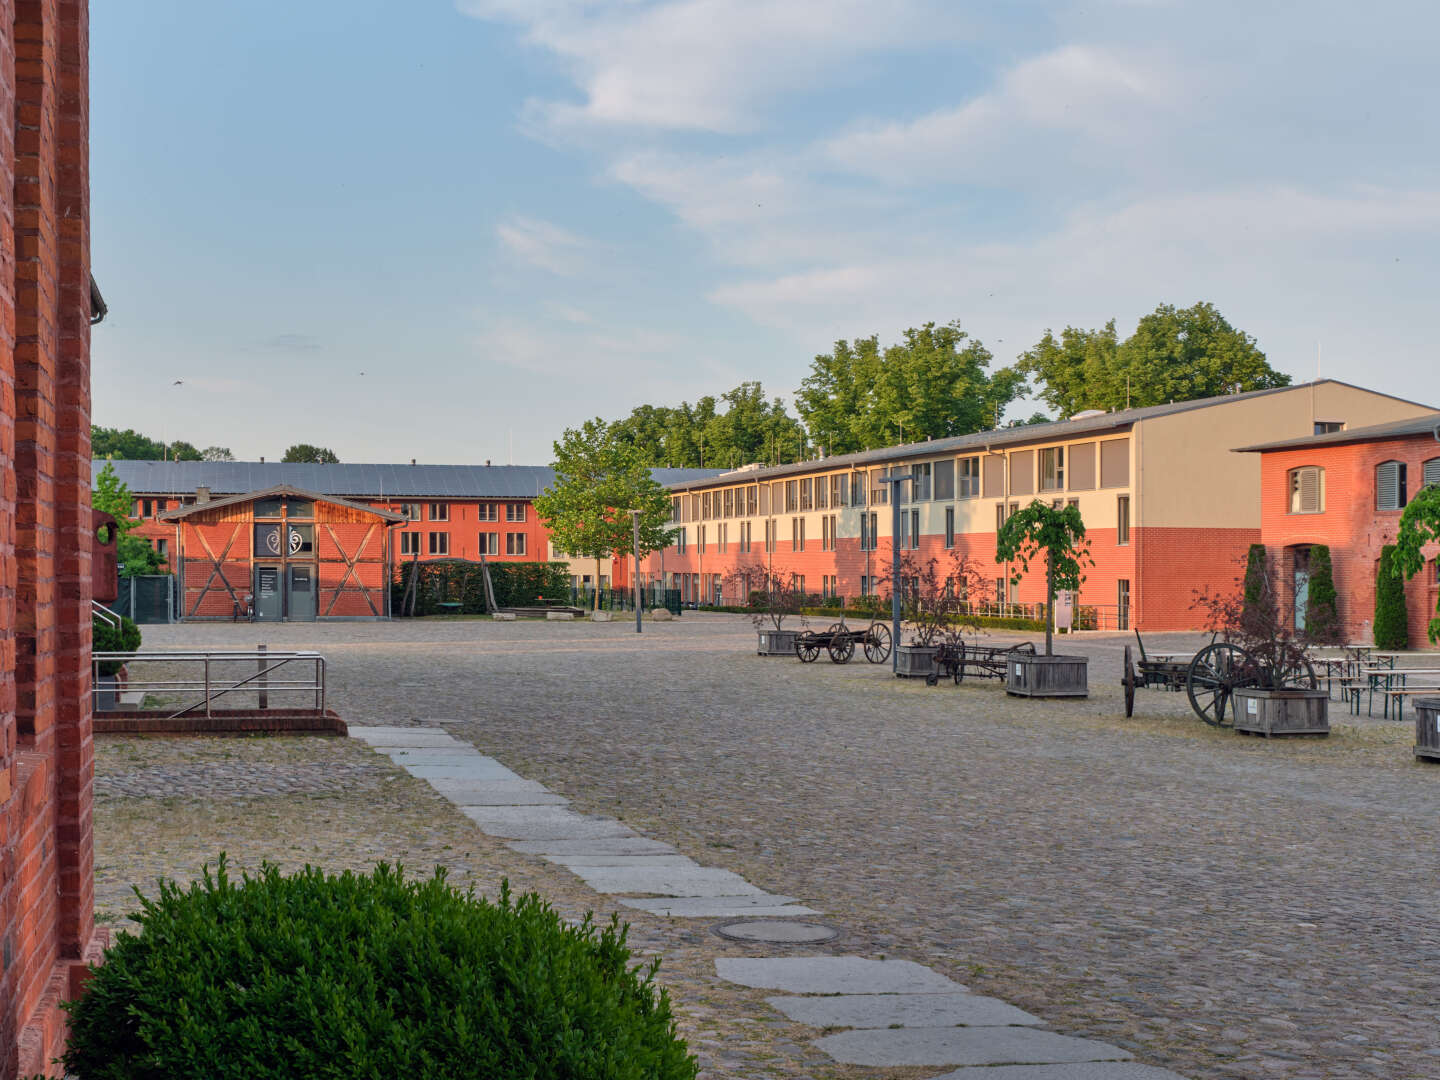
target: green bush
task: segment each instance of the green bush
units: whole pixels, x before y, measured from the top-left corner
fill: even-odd
[[[137,624],[126,616],[120,616],[120,624],[117,628],[111,623],[97,617],[92,619],[92,652],[134,652],[140,648],[142,641],[142,634]],[[114,676],[124,665],[115,661],[105,661],[100,664],[100,675]]]
[[[1408,632],[1408,619],[1404,589],[1404,582],[1395,568],[1395,545],[1387,545],[1382,548],[1377,575],[1373,638],[1376,647],[1383,650],[1394,651],[1407,649],[1409,645]]]
[[[415,614],[419,616],[442,613],[446,610],[439,607],[441,602],[460,602],[462,614],[483,614],[488,612],[481,563],[460,559],[442,559],[416,562],[403,562],[396,566],[391,588],[392,610],[396,617],[409,614],[402,606],[412,573],[418,572]],[[546,601],[568,603],[571,584],[567,564],[552,562],[491,562],[489,566],[496,603],[501,607],[534,606],[542,596]]]
[[[588,920],[571,927],[533,893],[512,901],[507,884],[495,903],[456,891],[440,869],[428,881],[405,881],[401,869],[379,865],[372,874],[327,875],[310,867],[288,877],[272,866],[235,884],[222,861],[187,890],[164,881],[158,900],[141,899],[141,936],[121,935],[71,1011],[71,1037],[63,1064],[85,1080],[175,1077],[246,1080],[374,1077],[561,1080],[694,1080],[698,1065],[677,1035],[667,993],[652,982],[657,965],[630,967],[625,928],[615,919],[601,932]]]
[[[1341,644],[1342,634],[1338,611],[1338,598],[1334,578],[1330,549],[1325,545],[1313,545],[1310,550],[1310,571],[1305,618],[1305,634],[1310,641],[1322,644]]]

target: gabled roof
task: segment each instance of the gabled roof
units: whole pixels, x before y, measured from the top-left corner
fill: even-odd
[[[1440,442],[1440,410],[1428,415],[1359,428],[1308,436],[1238,448],[1234,451],[1243,453],[1382,440],[1432,434]]]
[[[301,498],[311,501],[328,503],[373,515],[391,523],[408,522],[406,515],[286,485],[278,486],[184,506],[157,515],[157,520],[179,520],[192,515],[266,498],[281,496]]]
[[[547,466],[430,465],[386,464],[323,464],[263,462],[224,462],[110,460],[118,478],[137,496],[192,494],[201,486],[220,497],[280,486],[325,493],[327,497],[385,499],[532,499],[553,484],[554,472]],[[665,484],[719,474],[719,469],[656,469],[650,470],[658,483]],[[92,463],[92,479],[107,462],[99,460]]]
[[[709,479],[669,484],[672,490],[689,490],[718,485],[747,483],[801,473],[875,465],[929,455],[1050,441],[1108,432],[1119,434],[1129,430],[1136,422],[1198,410],[1224,406],[1236,402],[1299,390],[1328,383],[1359,390],[1365,389],[1335,380],[1326,379],[1315,382],[1117,411],[1059,421],[990,430],[970,434],[841,455],[785,465],[729,472]]]

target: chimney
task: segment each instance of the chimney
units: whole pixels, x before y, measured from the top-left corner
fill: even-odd
[[[265,462],[265,458],[262,454],[259,459],[259,463],[264,464]]]
[[[490,467],[491,465],[491,459],[486,459],[485,463],[486,467]]]
[[[201,485],[196,487],[196,503],[201,504],[208,503],[211,499],[211,489],[205,485]]]
[[[416,460],[417,459],[413,458],[409,461],[412,466],[416,465]]]

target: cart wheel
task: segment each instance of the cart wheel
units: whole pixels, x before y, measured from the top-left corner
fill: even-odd
[[[1122,683],[1124,689],[1125,705],[1125,714],[1127,718],[1133,717],[1136,686],[1136,680],[1132,660],[1131,647],[1127,644],[1124,649],[1124,669]]]
[[[1186,684],[1187,694],[1193,709],[1200,718],[1212,726],[1231,726],[1233,719],[1227,719],[1226,711],[1231,696],[1235,688],[1253,683],[1254,667],[1253,658],[1239,645],[1222,642],[1208,646],[1193,658],[1188,670]]]
[[[833,635],[842,633],[847,629],[842,622],[837,622],[829,626],[825,632],[828,635]]]
[[[854,655],[855,647],[853,638],[844,632],[832,638],[827,648],[832,663],[839,664],[847,664]]]
[[[1277,686],[1286,689],[1318,689],[1318,679],[1314,670],[1308,659],[1297,649],[1287,650],[1275,681]]]
[[[805,641],[797,640],[795,647],[797,656],[802,663],[813,663],[818,658],[820,650],[820,646],[812,641]]]
[[[892,642],[889,628],[882,623],[876,622],[871,624],[866,636],[864,650],[867,660],[873,664],[880,664],[889,659]]]

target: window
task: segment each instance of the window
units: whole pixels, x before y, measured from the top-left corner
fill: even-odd
[[[522,532],[506,532],[506,555],[527,555],[527,535]]]
[[[804,575],[794,575],[793,579],[795,590],[799,595],[804,596],[806,592],[806,580]]]
[[[526,504],[522,502],[520,503],[506,503],[506,522],[524,522],[527,520],[526,509]]]
[[[163,538],[157,538],[154,543],[154,547],[157,554],[161,560],[168,560],[168,541]]]
[[[799,481],[799,510],[806,511],[813,509],[813,482],[811,478],[806,478]]]
[[[751,485],[746,488],[746,512],[748,516],[754,516],[759,512],[758,499],[758,489],[756,485]]]
[[[479,532],[478,537],[478,552],[486,555],[499,555],[499,534],[495,532]]]
[[[771,485],[767,484],[762,484],[758,486],[758,512],[762,517],[771,513]]]
[[[702,520],[708,520],[711,516],[711,492],[703,492],[701,498],[701,511],[700,516]]]
[[[850,474],[850,505],[856,507],[863,507],[865,503],[865,476],[863,472],[856,471]]]
[[[677,554],[685,554],[687,547],[687,529],[683,527],[675,533]]]
[[[1002,529],[1006,519],[1005,504],[1002,502],[996,505],[996,530],[998,534]]]
[[[1336,421],[1314,421],[1314,434],[1319,435],[1339,432],[1344,430],[1344,423]]]
[[[932,494],[932,463],[926,462],[917,464],[911,466],[912,482],[910,486],[912,498],[916,501],[930,501]]]
[[[726,489],[723,493],[722,499],[723,505],[723,516],[727,518],[734,516],[735,509],[734,502],[734,489]]]
[[[427,537],[427,550],[429,555],[449,555],[449,534],[445,532],[428,532]]]
[[[776,549],[776,542],[777,522],[768,519],[765,523],[765,551],[772,554]]]
[[[1288,475],[1289,513],[1293,514],[1310,513],[1321,513],[1324,509],[1324,469],[1315,465],[1291,470]]]
[[[670,523],[679,523],[682,519],[682,501],[681,497],[672,497],[671,502]],[[482,510],[485,508],[482,503]],[[483,516],[481,520],[486,520]]]
[[[429,520],[436,522],[445,522],[450,520],[450,516],[449,512],[450,508],[448,503],[432,503],[428,506]]]
[[[1376,469],[1377,511],[1393,511],[1403,509],[1407,503],[1406,480],[1406,467],[1404,463],[1392,461],[1380,464]]]
[[[1117,545],[1128,545],[1130,538],[1130,497],[1127,495],[1117,496]]]
[[[783,512],[792,513],[799,507],[799,480],[785,481],[784,490],[785,503]]]
[[[1424,462],[1422,468],[1422,486],[1440,486],[1440,456]]]
[[[955,512],[954,507],[947,507],[945,511],[945,548],[950,549],[955,546]]]
[[[999,577],[995,579],[995,595],[997,604],[1003,607],[1007,601],[1007,579],[1004,577]]]
[[[704,554],[706,550],[706,536],[707,526],[702,524],[697,527],[697,550],[699,554]]]
[[[878,513],[870,513],[861,515],[861,528],[860,545],[862,550],[875,550],[878,546]]]
[[[1071,491],[1093,490],[1096,486],[1096,444],[1092,442],[1073,445],[1067,448],[1067,459],[1065,463],[1067,475],[1067,488]]]
[[[882,479],[885,471],[877,469],[870,471],[870,480],[871,492],[870,505],[886,505],[889,501],[889,494],[887,486]]]
[[[915,549],[919,549],[920,533],[920,516],[918,510],[912,510],[909,515],[910,519],[910,548]]]
[[[1009,494],[1029,495],[1035,491],[1034,463],[1035,451],[1026,451],[1013,452],[1009,456]]]
[[[416,532],[400,532],[400,553],[403,555],[414,555],[419,554],[420,548],[421,534]]]
[[[1104,441],[1100,443],[1100,484],[1102,488],[1129,486],[1129,438]]]
[[[1128,631],[1130,620],[1130,581],[1126,579],[1118,579],[1117,587],[1118,629]]]
[[[417,521],[421,519],[421,504],[417,502],[407,502],[399,504],[399,512],[405,516],[410,520]]]
[[[1045,491],[1058,491],[1065,489],[1065,452],[1063,447],[1053,447],[1040,450],[1040,490]]]
[[[728,547],[728,524],[723,524],[717,525],[717,549],[719,553],[723,554],[727,553]]]
[[[752,523],[747,521],[740,524],[740,549],[742,553],[749,553],[752,549]]]
[[[936,501],[947,501],[955,498],[955,461],[951,459],[933,462],[933,471],[934,483],[933,494]]]
[[[499,518],[499,508],[497,503],[480,503],[477,508],[477,516],[479,521],[498,522]],[[674,512],[673,503],[672,505],[672,513]]]
[[[958,498],[971,498],[981,496],[981,483],[980,460],[979,456],[973,456],[959,459],[958,463],[959,469]]]
[[[805,519],[801,517],[792,517],[792,551],[799,552],[803,552],[805,548]]]
[[[837,547],[836,543],[837,537],[837,515],[828,515],[822,518],[822,550],[835,551]]]
[[[141,511],[140,516],[147,518],[156,516],[156,500],[148,498],[141,500]]]
[[[829,477],[819,477],[815,479],[814,487],[815,503],[815,509],[827,509],[829,504],[828,496],[829,494]]]

